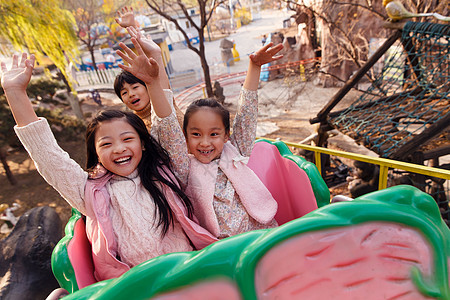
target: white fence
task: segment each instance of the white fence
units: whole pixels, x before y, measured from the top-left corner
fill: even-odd
[[[104,85],[109,85],[112,89],[116,75],[120,73],[122,69],[118,68],[112,68],[108,69],[103,69],[95,71],[94,70],[86,71],[82,71],[76,72],[75,79],[77,83],[77,89],[81,89],[86,88],[91,86]]]
[[[75,72],[76,88],[78,92],[88,91],[90,89],[103,89],[113,91],[113,84],[116,77],[123,69],[117,68],[114,68],[84,71]],[[203,74],[201,68],[192,69],[181,72],[173,73],[169,75],[169,81],[174,92],[178,92],[195,85],[203,81]],[[220,63],[216,63],[210,66],[211,77],[214,78],[227,73],[230,73],[230,68],[221,62]]]
[[[76,72],[75,78],[77,83],[77,90],[83,90],[89,88],[103,86],[107,88],[113,89],[113,85],[115,78],[123,69],[117,68],[111,68],[109,69],[103,69],[96,71],[92,70],[88,71],[82,71]],[[173,89],[177,90],[192,86],[198,83],[202,80],[199,71],[193,70],[189,70],[184,72],[176,73],[169,75],[169,80],[171,84]]]

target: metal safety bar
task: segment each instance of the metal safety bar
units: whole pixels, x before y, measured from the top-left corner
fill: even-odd
[[[320,154],[322,153],[364,162],[375,164],[380,167],[379,180],[379,190],[387,188],[388,172],[389,168],[393,168],[439,178],[450,180],[450,170],[447,170],[431,167],[410,163],[383,158],[373,157],[365,155],[352,153],[343,151],[308,145],[295,143],[285,142],[283,141],[286,145],[311,151],[313,151],[315,155],[315,165],[321,173],[321,161]],[[277,141],[273,139],[263,138],[272,141]]]

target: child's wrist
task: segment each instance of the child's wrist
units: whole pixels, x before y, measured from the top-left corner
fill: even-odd
[[[27,94],[26,91],[26,86],[25,88],[19,87],[11,87],[9,88],[4,89],[4,93],[7,95],[14,95],[23,94]]]
[[[259,64],[254,62],[255,61],[250,60],[249,67],[250,69],[250,67],[254,68],[258,68],[261,69],[262,65]]]
[[[156,60],[158,63],[159,64],[163,62],[162,58],[162,54],[161,51],[155,50],[154,50],[150,52],[152,58]]]
[[[257,67],[261,68],[262,65],[258,63],[257,63],[251,59],[249,61],[250,66]]]
[[[145,82],[146,86],[150,88],[157,88],[161,87],[160,84],[160,78],[159,76],[157,77],[153,77],[151,81],[149,82]]]

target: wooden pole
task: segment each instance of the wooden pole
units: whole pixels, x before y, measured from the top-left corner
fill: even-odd
[[[325,121],[328,114],[350,90],[366,73],[379,59],[394,43],[401,35],[401,30],[396,30],[392,36],[387,39],[383,45],[374,53],[366,63],[366,64],[359,69],[346,83],[334,96],[322,110],[318,113],[317,118],[321,121],[319,122]]]

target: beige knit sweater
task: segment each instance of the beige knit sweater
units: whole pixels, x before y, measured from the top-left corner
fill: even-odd
[[[122,261],[132,267],[153,257],[167,253],[192,250],[190,243],[179,223],[175,222],[175,226],[171,227],[165,237],[161,238],[160,228],[156,226],[154,217],[156,208],[149,193],[142,185],[136,171],[127,177],[113,176],[106,186],[111,198],[110,211],[114,233],[118,243],[118,251]],[[48,183],[55,188],[68,203],[82,213],[86,213],[84,202],[85,193],[84,188],[89,175],[59,147],[46,120],[41,118],[40,120],[23,127],[14,127],[17,135],[33,160],[39,172]],[[176,118],[175,113],[166,118]],[[163,124],[160,130],[167,130]],[[169,124],[172,122],[161,122]]]

